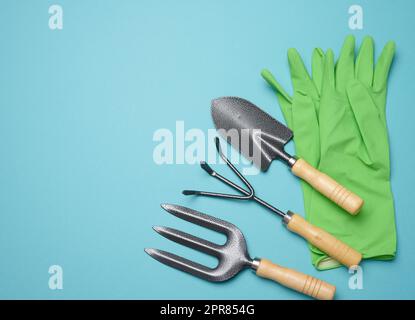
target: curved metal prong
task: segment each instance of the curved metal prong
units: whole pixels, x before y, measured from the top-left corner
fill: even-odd
[[[219,138],[215,136],[215,143],[217,151],[220,156],[231,169],[245,185],[249,190],[249,194],[248,196],[248,192],[242,192],[243,193],[251,199],[255,196],[255,192],[252,186],[248,181],[237,169],[229,160],[224,154],[222,151]],[[241,192],[240,188],[235,188],[234,183],[230,184],[228,183],[228,185]],[[230,181],[226,179],[225,180],[227,181],[223,181],[223,179],[219,179],[226,183]]]
[[[211,168],[209,164],[204,161],[200,161],[200,167],[210,175],[212,175],[212,176],[216,174],[216,172]]]
[[[200,238],[179,230],[167,227],[162,227],[156,226],[152,228],[158,233],[166,238],[183,245],[216,257],[220,257],[221,251],[221,246],[206,240]]]
[[[159,261],[173,267],[210,281],[224,281],[236,275],[241,269],[252,265],[252,260],[248,255],[245,238],[239,229],[231,223],[185,207],[169,204],[161,204],[162,208],[177,217],[226,235],[228,239],[224,245],[219,245],[178,230],[166,227],[154,227],[154,230],[163,236],[171,240],[194,249],[216,257],[219,261],[218,266],[212,269],[195,262],[167,252],[155,249],[146,249],[146,252]]]
[[[208,197],[224,198],[229,199],[244,200],[248,200],[252,197],[248,196],[241,196],[237,195],[220,193],[203,191],[193,190],[183,190],[182,193],[184,195],[198,195]]]
[[[228,235],[231,231],[237,227],[226,221],[221,220],[217,218],[207,215],[195,210],[185,207],[177,205],[171,204],[162,204],[161,207],[168,212],[179,218],[215,231]]]
[[[182,193],[185,195],[196,195],[212,197],[232,199],[241,200],[252,200],[255,196],[255,192],[252,186],[247,180],[237,169],[229,160],[224,154],[221,149],[220,142],[218,137],[216,137],[215,142],[216,148],[218,153],[222,159],[226,164],[238,177],[242,181],[249,191],[248,191],[226,178],[221,175],[212,169],[205,161],[201,161],[200,164],[201,168],[207,172],[210,175],[243,194],[241,195],[229,194],[213,192],[202,191],[194,190],[184,190]]]
[[[221,258],[225,257],[227,252],[239,253],[242,257],[248,257],[246,243],[246,241],[241,231],[234,225],[226,221],[217,218],[186,207],[170,204],[161,204],[163,209],[177,217],[190,222],[226,235],[227,239],[226,243],[222,246],[215,245],[221,250]],[[210,245],[211,243],[202,239],[198,239],[204,241]],[[230,247],[232,251],[228,251]],[[242,259],[246,261],[250,259]],[[189,236],[196,238],[190,235]]]
[[[158,261],[169,266],[177,269],[191,274],[198,277],[211,281],[223,281],[228,279],[217,276],[214,272],[214,269],[212,269],[200,264],[182,257],[162,250],[147,248],[145,252]]]
[[[234,183],[228,179],[224,177],[215,171],[205,162],[201,160],[200,164],[201,168],[207,172],[208,174],[224,183],[225,184],[233,188],[243,194],[243,195],[221,193],[204,191],[194,190],[183,190],[182,193],[184,195],[197,195],[211,197],[223,198],[241,200],[249,200],[255,197],[254,191],[251,185],[241,176],[243,181],[245,180],[250,191],[249,192]]]

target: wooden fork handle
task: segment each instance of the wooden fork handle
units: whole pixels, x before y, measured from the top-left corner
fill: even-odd
[[[336,288],[336,287],[328,283],[313,277],[294,270],[277,265],[266,259],[262,259],[258,261],[256,273],[258,276],[272,280],[292,289],[304,294],[320,300],[333,300]]]
[[[313,245],[340,263],[348,267],[354,266],[359,264],[362,258],[362,254],[352,248],[324,230],[313,225],[300,216],[291,212],[287,212],[290,217],[286,222],[287,228],[291,231],[301,236]]]
[[[327,175],[321,172],[309,164],[303,159],[297,159],[291,169],[294,174],[308,183],[315,189],[352,215],[357,215],[365,202],[360,197],[344,187]]]

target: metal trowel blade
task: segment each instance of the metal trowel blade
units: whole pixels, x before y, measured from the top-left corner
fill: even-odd
[[[279,158],[283,160],[287,160],[287,155],[284,150],[284,145],[292,139],[293,135],[291,130],[249,101],[238,97],[223,97],[212,100],[212,105],[211,110],[214,123],[218,133],[246,158],[254,163],[254,165],[262,171],[266,171],[274,159]]]

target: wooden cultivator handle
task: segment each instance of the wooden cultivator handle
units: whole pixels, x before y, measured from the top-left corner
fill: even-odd
[[[287,222],[287,228],[291,231],[300,235],[313,245],[340,263],[348,267],[354,266],[359,264],[362,258],[362,254],[350,247],[346,244],[339,240],[329,233],[309,223],[299,215],[288,212],[292,216]]]
[[[335,286],[313,277],[299,272],[292,269],[285,268],[273,263],[270,261],[265,259],[261,259],[256,270],[256,274],[261,277],[273,280],[287,287],[312,297],[321,300],[332,300],[334,296],[336,288]]]
[[[294,174],[308,183],[315,189],[352,215],[356,215],[360,210],[364,203],[364,202],[360,197],[344,187],[327,175],[321,172],[302,159],[297,159],[291,169]]]

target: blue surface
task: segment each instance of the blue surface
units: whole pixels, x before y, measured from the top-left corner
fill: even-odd
[[[179,299],[183,298],[280,299],[302,299],[300,295],[246,271],[227,283],[215,284],[205,282],[165,266],[148,257],[143,251],[144,246],[166,249],[212,264],[213,260],[163,239],[151,229],[152,225],[168,225],[221,241],[222,237],[174,218],[159,208],[161,202],[180,203],[231,221],[245,233],[251,253],[320,277],[337,285],[339,299],[415,298],[415,247],[413,189],[415,154],[413,147],[415,48],[413,40],[415,1],[359,1],[364,10],[364,30],[351,32],[348,28],[348,11],[351,1],[223,1],[142,1],[57,1],[64,9],[64,28],[60,32],[48,29],[48,8],[56,1],[1,1],[0,12],[0,298],[78,298]],[[311,265],[308,249],[303,241],[283,229],[278,219],[254,204],[205,199],[186,198],[179,193],[184,188],[194,187],[214,190],[221,187],[195,165],[156,165],[153,160],[153,133],[160,128],[174,129],[176,120],[184,120],[186,128],[212,129],[209,107],[211,98],[224,95],[237,95],[250,99],[278,118],[282,119],[275,96],[258,74],[265,66],[275,71],[284,86],[291,88],[285,53],[289,47],[298,48],[308,63],[314,46],[331,47],[338,53],[344,37],[352,32],[360,40],[366,33],[373,36],[378,49],[391,39],[397,42],[397,55],[390,80],[388,100],[388,118],[392,155],[392,178],[398,230],[398,254],[393,262],[364,262],[364,290],[348,289],[349,275],[345,269],[317,272]],[[250,177],[262,197],[284,209],[303,212],[300,185],[284,166],[274,163],[268,173]],[[50,290],[48,268],[55,264],[62,265],[64,272],[64,290]]]

